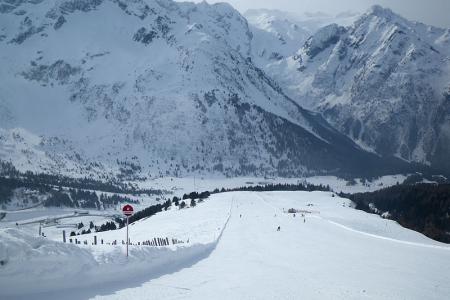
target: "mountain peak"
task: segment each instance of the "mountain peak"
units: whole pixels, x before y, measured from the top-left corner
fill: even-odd
[[[367,11],[366,15],[378,16],[376,17],[391,19],[395,17],[400,17],[400,16],[393,12],[391,9],[383,7],[379,5],[374,5]]]
[[[374,28],[373,23],[374,22],[381,26],[383,24],[388,26],[393,25],[402,27],[405,29],[414,27],[414,23],[404,18],[400,15],[388,8],[383,7],[379,5],[373,5],[367,12],[362,15],[355,21],[351,27],[358,28],[362,29],[364,31],[369,30]]]

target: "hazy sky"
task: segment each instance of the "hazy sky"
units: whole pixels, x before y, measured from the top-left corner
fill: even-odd
[[[250,8],[272,8],[300,13],[305,11],[312,12],[320,11],[332,14],[335,14],[346,11],[365,12],[372,4],[379,4],[385,7],[389,7],[394,11],[409,19],[419,21],[428,24],[443,27],[450,28],[450,0],[262,0],[226,0],[224,1],[208,0],[209,3],[222,2],[228,2],[240,11],[243,12]]]

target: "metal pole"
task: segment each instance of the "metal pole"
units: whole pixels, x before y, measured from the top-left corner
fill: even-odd
[[[127,227],[126,232],[126,255],[128,258],[128,239],[129,233],[128,228],[129,220],[127,215],[126,218],[126,229]]]

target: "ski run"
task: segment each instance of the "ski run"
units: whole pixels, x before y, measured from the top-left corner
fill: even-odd
[[[0,229],[0,259],[4,264],[0,273],[0,299],[7,299],[404,299],[446,299],[450,293],[450,247],[402,227],[396,223],[352,208],[352,203],[329,192],[233,192],[216,194],[195,206],[182,209],[173,206],[168,210],[130,225],[130,257],[125,257],[125,229],[79,236],[81,244],[62,243],[59,235],[49,238],[38,238],[20,228]],[[170,239],[169,246],[141,245],[156,237]],[[92,245],[95,234],[99,245]]]

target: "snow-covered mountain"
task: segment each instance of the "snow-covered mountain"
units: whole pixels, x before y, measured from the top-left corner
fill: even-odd
[[[297,14],[278,10],[262,9],[252,9],[245,12],[244,15],[248,21],[253,36],[251,45],[252,47],[252,57],[256,65],[264,69],[268,64],[290,56],[298,50],[310,36],[314,34],[319,29],[327,25],[334,23],[346,26],[352,24],[360,14],[348,12],[339,14],[334,16],[322,13],[311,13]]]
[[[394,155],[408,161],[413,161],[432,165],[448,172],[450,168],[448,157],[450,150],[450,31],[409,21],[389,10],[375,5],[351,26],[345,27],[334,24],[324,27],[306,41],[304,45],[294,55],[271,64],[266,69],[280,84],[286,93],[299,104],[305,107],[322,113],[331,124],[365,148],[370,149],[384,155]]]
[[[337,132],[317,114],[307,111],[283,94],[279,86],[253,64],[251,58],[252,35],[245,18],[227,4],[179,3],[168,0],[149,1],[139,0],[80,0],[26,1],[0,1],[0,79],[0,159],[10,161],[21,170],[32,170],[68,174],[72,176],[112,173],[154,175],[183,175],[191,172],[220,173],[229,175],[256,174],[300,175],[309,172],[358,173],[368,170],[367,165],[386,167],[379,158],[362,151],[351,140]]]

